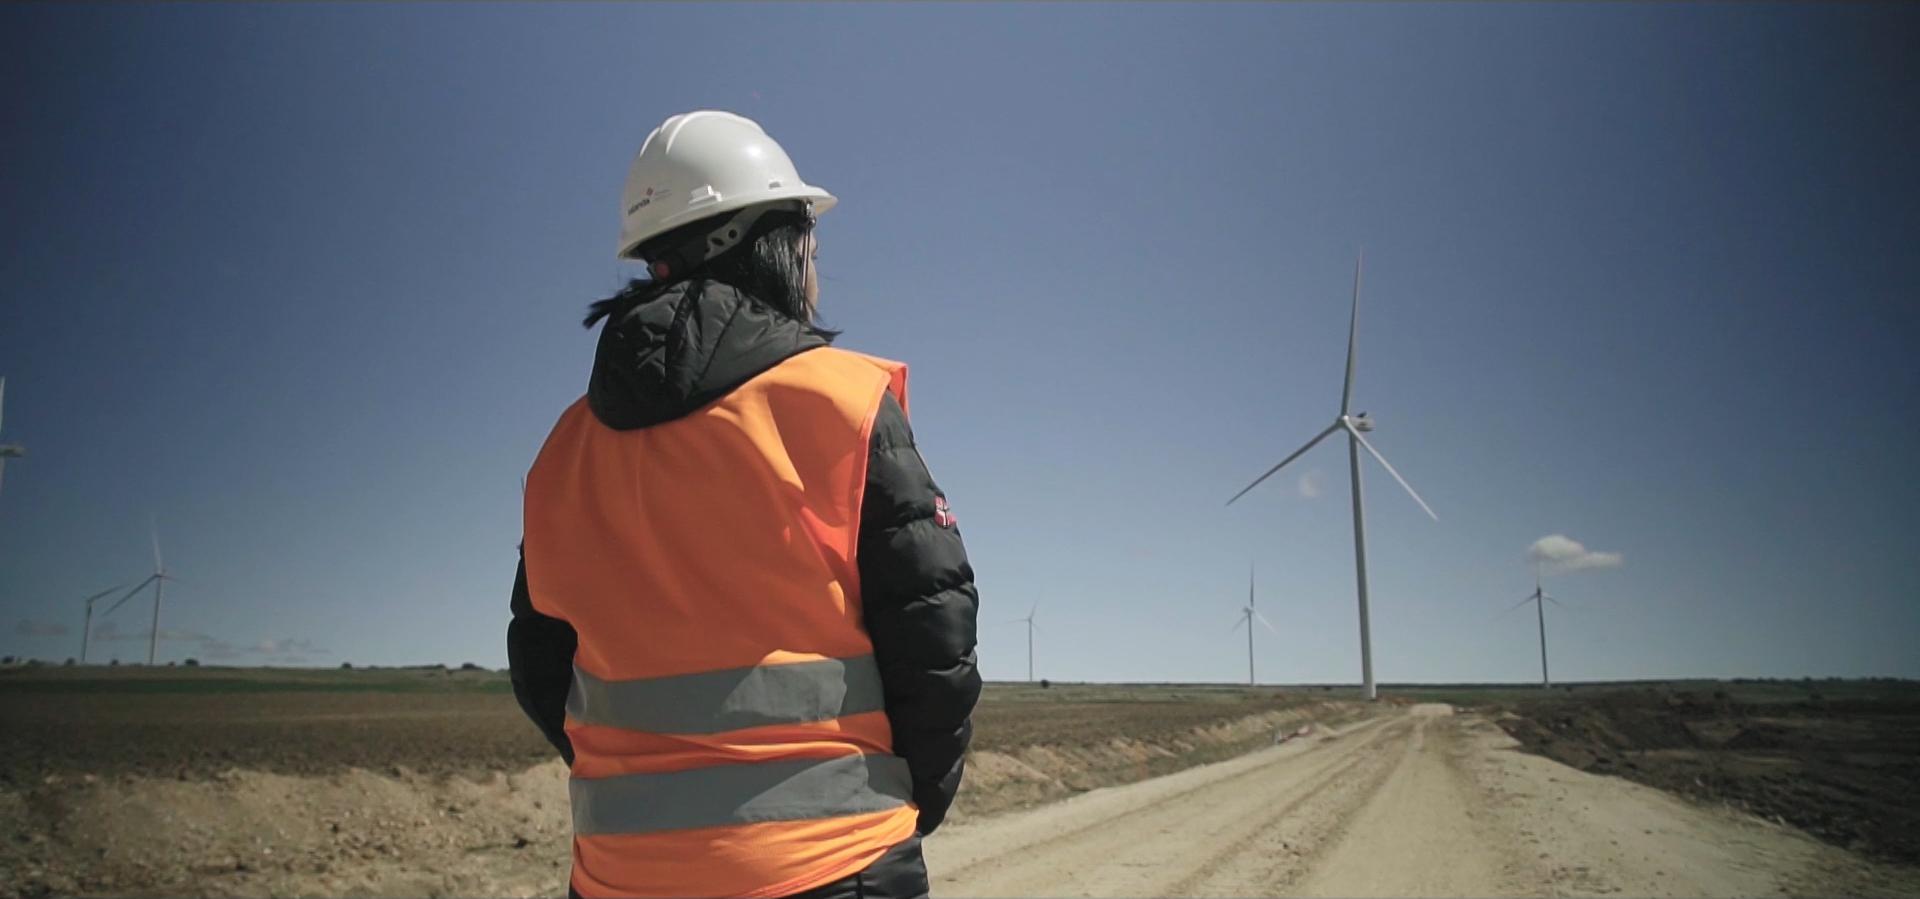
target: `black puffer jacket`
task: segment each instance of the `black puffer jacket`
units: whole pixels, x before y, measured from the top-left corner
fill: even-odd
[[[865,621],[882,675],[895,752],[910,764],[921,833],[931,833],[945,816],[959,785],[971,732],[970,716],[981,687],[975,656],[977,594],[959,530],[917,450],[906,416],[890,395],[885,398],[873,429],[857,554]],[[673,421],[715,400],[788,357],[827,345],[824,337],[725,286],[681,284],[647,300],[621,305],[603,329],[588,391],[589,405],[601,423],[623,431]],[[524,560],[514,582],[507,642],[512,681],[519,704],[570,764],[573,753],[563,726],[577,636],[568,622],[537,613],[528,597]]]

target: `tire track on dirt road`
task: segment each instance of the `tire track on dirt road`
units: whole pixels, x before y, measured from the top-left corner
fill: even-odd
[[[1340,834],[1297,880],[1283,884],[1290,894],[1310,896],[1365,896],[1537,895],[1549,892],[1550,880],[1518,849],[1519,841],[1510,830],[1499,827],[1487,798],[1460,767],[1464,751],[1451,708],[1426,706],[1413,737],[1392,773],[1368,793],[1365,802],[1342,817]]]
[[[1097,791],[1059,804],[956,830],[927,844],[937,892],[952,895],[983,896],[1073,895],[1152,896],[1175,895],[1252,841],[1265,826],[1333,785],[1370,780],[1380,775],[1363,770],[1390,767],[1393,748],[1414,725],[1408,717],[1393,715],[1374,719],[1331,736],[1265,750],[1228,762],[1117,790]]]
[[[1333,775],[1272,808],[1232,844],[1214,853],[1166,891],[1169,896],[1232,896],[1265,894],[1280,891],[1297,878],[1328,845],[1344,834],[1344,811],[1358,805],[1396,770],[1404,753],[1395,753],[1390,738],[1368,748]],[[1396,738],[1409,731],[1404,721],[1389,735]],[[1416,741],[1421,722],[1410,724]]]
[[[1270,814],[1239,844],[1213,858],[1195,877],[1176,886],[1174,896],[1231,896],[1312,893],[1312,887],[1301,884],[1331,867],[1344,870],[1348,846],[1374,846],[1379,839],[1364,830],[1384,798],[1405,792],[1405,783],[1426,780],[1424,768],[1432,762],[1430,725],[1452,711],[1443,706],[1424,706],[1414,709],[1396,733],[1398,752],[1388,745],[1365,765]],[[1399,871],[1414,867],[1403,862],[1413,857],[1388,850],[1375,858],[1354,858],[1363,872]],[[1448,891],[1396,890],[1390,885],[1367,885],[1342,895],[1448,895]],[[1452,848],[1471,854],[1480,845],[1456,836],[1463,821],[1449,821],[1440,833],[1455,837],[1462,844]]]

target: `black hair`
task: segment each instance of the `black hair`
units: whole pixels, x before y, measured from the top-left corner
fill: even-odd
[[[806,299],[805,284],[807,270],[814,262],[807,257],[807,237],[813,224],[802,212],[782,209],[768,211],[755,221],[739,244],[683,274],[649,280],[633,279],[615,296],[593,303],[582,325],[590,328],[606,317],[620,315],[683,281],[696,300],[709,281],[730,285],[750,300],[781,315],[807,325],[814,333],[830,338],[838,333],[817,327]],[[722,218],[715,216],[677,228],[642,245],[634,255],[644,259],[658,259],[671,249],[697,239],[719,226]]]

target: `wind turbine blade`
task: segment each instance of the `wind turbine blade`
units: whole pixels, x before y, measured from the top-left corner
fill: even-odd
[[[1340,412],[1343,416],[1349,412],[1351,395],[1354,381],[1355,365],[1358,303],[1360,295],[1362,267],[1364,255],[1363,250],[1356,260],[1356,267],[1350,323],[1349,340],[1345,377]]]
[[[1521,607],[1534,600],[1534,596],[1530,594],[1505,611],[1510,612]]]
[[[150,576],[130,589],[121,597],[104,613],[102,617],[110,616],[116,610],[142,591],[146,586],[154,581],[157,576]]]
[[[1247,620],[1247,616],[1243,613],[1237,617],[1235,623],[1230,629],[1230,633],[1238,630],[1241,626],[1245,624]]]
[[[1309,450],[1341,425],[1336,421],[1278,464],[1274,466],[1226,502],[1229,506],[1291,462]]]
[[[1255,612],[1254,616],[1260,623],[1277,636],[1281,635],[1277,628],[1262,614]]]
[[[1569,609],[1569,607],[1549,595],[1543,594],[1541,595],[1546,601],[1550,602],[1563,609]]]
[[[156,573],[163,572],[164,568],[157,532],[157,516],[150,518],[151,528],[151,532],[154,554]]]
[[[1438,517],[1411,486],[1371,444],[1360,433],[1358,429],[1348,428],[1348,432],[1368,451],[1429,515],[1433,520],[1438,521]]]
[[[89,605],[103,597],[118,590],[120,590],[128,585],[122,584],[101,591],[86,598],[84,602]]]

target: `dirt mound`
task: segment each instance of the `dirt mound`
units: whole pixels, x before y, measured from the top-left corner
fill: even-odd
[[[1700,799],[1727,804],[1798,827],[1830,843],[1906,864],[1920,863],[1920,809],[1910,799],[1920,794],[1920,703],[1909,695],[1832,704],[1816,701],[1742,703],[1722,694],[1646,689],[1616,691],[1584,698],[1513,703],[1504,707],[1499,724],[1525,748],[1583,770],[1619,776]]]
[[[496,774],[482,780],[350,771],[321,777],[233,771],[210,779],[188,781],[129,775],[56,779],[24,792],[0,791],[0,896],[107,894],[246,896],[302,894],[353,895],[552,895],[564,889],[569,852],[565,767],[556,761],[513,775]]]

